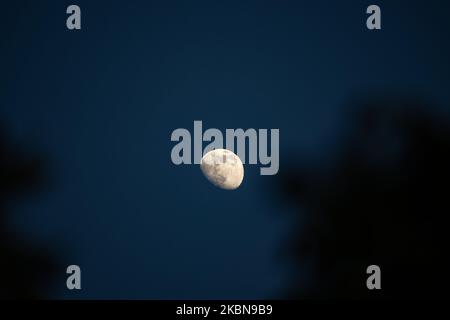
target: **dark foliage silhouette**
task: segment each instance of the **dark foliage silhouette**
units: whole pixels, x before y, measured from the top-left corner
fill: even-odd
[[[22,239],[12,232],[9,222],[11,211],[15,204],[29,193],[37,190],[43,183],[43,169],[40,160],[35,157],[31,157],[25,153],[17,149],[12,143],[8,142],[4,133],[0,131],[0,299],[31,299],[43,297],[43,292],[51,279],[55,265],[47,252]]]
[[[293,165],[282,173],[283,192],[297,205],[299,217],[289,250],[293,255],[297,272],[293,277],[289,296],[300,298],[373,298],[448,297],[448,227],[450,208],[449,198],[450,160],[450,126],[445,117],[433,116],[429,105],[413,100],[398,98],[387,98],[361,104],[352,109],[354,116],[351,128],[345,135],[335,158],[327,168],[311,170]],[[381,267],[381,290],[368,290],[366,286],[366,267],[373,264]]]

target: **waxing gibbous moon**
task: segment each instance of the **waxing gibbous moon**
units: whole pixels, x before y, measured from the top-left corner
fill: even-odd
[[[244,170],[242,162],[238,156],[229,150],[223,149],[216,149],[210,151],[204,155],[200,162],[200,167],[203,174],[211,183],[220,188],[228,190],[233,190],[239,187],[243,180],[244,174]]]

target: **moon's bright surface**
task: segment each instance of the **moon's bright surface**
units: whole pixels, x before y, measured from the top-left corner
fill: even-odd
[[[201,160],[200,165],[201,170],[207,179],[216,186],[228,190],[233,190],[239,187],[243,180],[244,174],[244,170],[242,162],[238,156],[231,151],[224,149],[214,149],[205,154]]]

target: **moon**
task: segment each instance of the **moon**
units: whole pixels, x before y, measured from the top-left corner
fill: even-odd
[[[227,190],[233,190],[238,188],[242,183],[244,176],[244,171],[243,164],[239,157],[231,151],[224,149],[216,149],[208,152],[204,155],[200,162],[200,167],[203,174],[211,183],[220,188]]]

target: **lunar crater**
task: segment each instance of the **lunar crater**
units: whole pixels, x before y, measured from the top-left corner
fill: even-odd
[[[228,190],[233,190],[238,188],[242,183],[244,175],[244,170],[242,162],[238,156],[229,150],[223,149],[216,149],[210,151],[203,156],[200,163],[200,168],[204,175],[211,183],[220,188]]]

